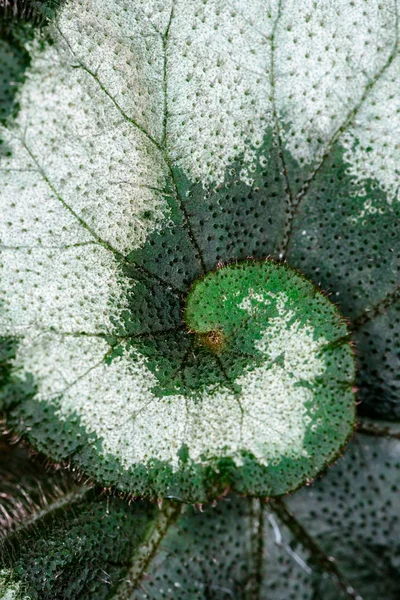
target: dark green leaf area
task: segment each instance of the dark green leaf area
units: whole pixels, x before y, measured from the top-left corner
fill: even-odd
[[[19,434],[23,434],[25,424],[29,423],[30,429],[27,436],[29,443],[52,460],[56,462],[67,460],[73,455],[78,453],[87,444],[94,444],[98,443],[94,435],[88,435],[85,428],[81,424],[79,415],[72,413],[67,420],[59,421],[58,416],[59,407],[56,401],[43,407],[32,397],[26,398],[7,412],[7,421],[12,429]],[[50,432],[50,424],[55,422],[59,423],[58,433]],[[49,439],[53,445],[49,449]]]
[[[153,391],[159,396],[180,393],[196,395],[208,386],[228,386],[250,366],[254,368],[265,362],[265,356],[256,346],[270,319],[278,317],[277,300],[280,293],[286,293],[290,301],[287,311],[293,311],[293,320],[299,318],[301,326],[313,322],[316,337],[324,336],[329,344],[346,337],[347,331],[344,322],[326,298],[296,272],[272,262],[246,261],[220,269],[195,282],[184,304],[183,298],[164,285],[147,277],[147,285],[140,280],[135,282],[132,289],[132,298],[125,322],[132,338],[127,347],[133,361],[140,360],[140,355],[146,357],[148,366],[157,377],[159,384]],[[257,294],[261,301],[256,302],[252,316],[241,306],[249,294]],[[220,335],[219,343],[213,343],[212,335]],[[137,335],[131,331],[138,329]]]
[[[30,57],[27,47],[27,43],[32,42],[36,29],[48,23],[54,17],[59,6],[63,0],[49,0],[39,1],[15,0],[10,2],[2,2],[0,6],[0,124],[4,124],[9,117],[15,117],[18,111],[18,104],[15,100],[18,89],[25,79],[25,73],[30,64]],[[0,139],[0,153],[7,152],[6,148],[2,148]]]
[[[315,337],[324,336],[327,341],[332,342],[347,333],[345,322],[330,302],[309,282],[293,269],[270,260],[264,261],[249,260],[230,265],[208,274],[194,284],[188,296],[185,311],[185,319],[189,328],[198,334],[205,334],[213,329],[222,331],[227,348],[240,352],[241,348],[254,352],[254,341],[261,338],[260,329],[268,324],[270,320],[279,316],[278,305],[283,293],[285,298],[283,302],[285,313],[290,314],[289,323],[300,319],[301,326],[311,322],[315,328]],[[248,330],[250,340],[243,337],[243,330]]]
[[[159,551],[150,564],[146,576],[132,596],[132,600],[210,600],[251,600],[255,598],[267,598],[271,600],[315,600],[313,589],[323,577],[325,584],[325,589],[336,595],[335,600],[344,599],[334,579],[313,563],[309,550],[296,541],[290,531],[264,501],[230,496],[219,500],[215,505],[196,508],[188,507],[185,512],[169,530]]]
[[[185,205],[179,195],[176,180],[171,176],[163,191],[164,197],[167,203],[168,211],[163,225],[148,236],[143,247],[133,250],[127,257],[129,262],[138,268],[132,272],[132,277],[140,270],[152,274],[161,287],[156,292],[162,295],[162,287],[166,284],[183,293],[191,283],[195,279],[203,272],[200,255],[191,231],[191,224],[184,210]]]
[[[304,488],[289,499],[288,504],[302,528],[296,542],[310,546],[310,539],[321,552],[313,554],[320,563],[322,554],[332,556],[346,586],[355,590],[354,598],[361,597],[365,600],[380,598],[387,600],[396,600],[400,594],[400,581],[398,575],[400,560],[400,522],[398,506],[400,474],[399,441],[359,434],[350,445],[342,459],[310,488]],[[322,578],[317,586],[314,597],[326,600],[336,600],[337,596],[327,590],[326,584]]]
[[[400,248],[400,204],[395,201],[390,204],[386,195],[373,180],[368,180],[359,185],[350,174],[340,146],[336,146],[315,175],[305,196],[299,206],[295,219],[287,258],[290,264],[298,268],[321,288],[332,294],[332,300],[338,304],[344,315],[352,319],[384,300],[387,294],[392,294],[399,282]]]
[[[230,598],[244,598],[245,591],[250,592],[253,585],[257,558],[254,534],[250,527],[252,519],[252,504],[258,507],[257,518],[254,514],[254,525],[257,526],[257,519],[260,515],[259,501],[253,501],[242,498],[231,497],[219,501],[214,507],[208,506],[197,508],[187,507],[184,513],[168,532],[159,551],[148,568],[148,575],[133,595],[131,600],[148,599],[157,600],[164,598],[180,600],[207,599],[224,600]]]
[[[217,359],[207,348],[196,346],[194,336],[184,330],[163,335],[136,341],[132,343],[132,360],[138,359],[138,353],[147,357],[146,365],[156,376],[159,383],[152,391],[159,396],[180,393],[196,396],[209,385],[224,386],[226,382]]]
[[[147,465],[138,465],[127,469],[117,457],[103,451],[102,440],[93,433],[88,433],[77,414],[73,414],[58,425],[57,432],[53,433],[53,423],[59,423],[58,414],[59,407],[55,404],[42,409],[35,400],[31,399],[24,402],[22,410],[17,408],[8,413],[8,424],[13,431],[23,434],[23,423],[29,422],[30,426],[27,439],[37,450],[46,454],[52,461],[68,463],[72,460],[83,468],[96,481],[101,481],[108,486],[112,486],[125,493],[133,493],[139,497],[155,498],[166,497],[183,501],[187,499],[191,501],[206,501],[219,495],[225,490],[235,470],[232,460],[220,459],[218,472],[210,467],[202,468],[191,463],[183,470],[177,472],[167,463],[154,459]],[[178,450],[183,463],[187,458],[184,447]],[[262,485],[264,473],[260,470],[258,483]],[[297,477],[296,467],[292,466],[293,476]],[[253,466],[252,460],[249,467]]]
[[[319,287],[328,293],[346,316],[357,319],[392,294],[397,285],[400,254],[399,209],[396,203],[390,204],[385,194],[373,180],[357,184],[345,161],[341,147],[336,146],[310,180],[310,167],[295,164],[286,151],[280,150],[273,132],[267,131],[263,145],[257,151],[252,181],[241,180],[241,165],[239,160],[226,171],[224,183],[215,188],[204,188],[200,182],[189,181],[179,169],[173,167],[165,193],[169,206],[169,213],[164,226],[151,234],[143,247],[132,252],[128,257],[132,265],[131,274],[133,280],[138,277],[138,269],[146,270],[148,278],[141,274],[141,282],[132,286],[125,317],[125,333],[146,334],[135,340],[134,347],[148,358],[161,384],[156,393],[193,389],[197,386],[187,383],[195,372],[206,372],[201,367],[203,359],[209,362],[207,385],[220,377],[221,360],[199,350],[184,330],[182,316],[185,295],[193,281],[219,265],[249,257],[265,259],[267,255],[278,256],[288,241],[288,263],[299,269]],[[231,375],[241,373],[248,363],[243,345]],[[390,381],[383,390],[381,413],[392,403]],[[362,412],[368,403],[362,386]],[[182,331],[169,336],[169,331],[181,327]],[[238,347],[245,341],[237,336]],[[372,361],[372,354],[361,362]],[[158,337],[163,330],[166,338]],[[138,356],[132,348],[132,357]]]
[[[175,176],[179,193],[184,201],[195,238],[198,242],[206,272],[215,269],[218,264],[249,258],[263,258],[276,253],[282,239],[289,202],[289,197],[276,137],[272,131],[268,130],[265,135],[263,144],[255,152],[255,161],[248,178],[243,181],[242,173],[243,163],[237,159],[226,172],[224,182],[215,188],[205,189],[202,184],[189,181],[179,170]]]
[[[132,251],[128,258],[133,262],[147,269],[165,281],[184,291],[200,275],[216,268],[219,262],[225,263],[250,257],[264,258],[275,252],[281,242],[288,206],[288,197],[274,134],[269,129],[265,135],[263,145],[257,149],[254,170],[251,174],[251,180],[243,181],[242,176],[243,162],[239,159],[226,171],[224,182],[217,186],[204,187],[203,183],[189,180],[178,167],[171,165],[171,175],[164,191],[169,207],[166,224],[148,237],[143,248]]]
[[[181,313],[182,299],[180,294],[155,278],[132,267],[125,265],[124,270],[127,277],[132,280],[132,288],[127,292],[126,305],[122,313],[123,325],[116,323],[117,331],[125,338],[133,337],[138,339],[176,329],[182,325],[182,317]]]
[[[179,600],[215,600],[266,598],[273,600],[374,600],[378,599],[397,600],[399,593],[398,567],[400,558],[399,533],[400,522],[397,507],[400,466],[398,455],[399,441],[359,435],[352,442],[345,456],[320,479],[288,498],[267,503],[254,499],[228,497],[221,499],[212,506],[188,508],[169,530],[132,600],[158,599]]]
[[[265,364],[266,359],[261,340],[264,334],[282,314],[281,300],[284,296],[284,312],[289,315],[287,327],[296,322],[301,326],[312,325],[315,329],[315,338],[324,337],[326,346],[322,349],[325,353],[331,351],[333,364],[340,351],[333,350],[335,343],[343,344],[347,334],[345,322],[336,311],[335,307],[309,282],[292,269],[271,261],[243,261],[218,270],[195,282],[188,296],[185,311],[185,319],[188,327],[195,335],[196,345],[205,347],[215,354],[223,365],[229,381],[234,381],[244,370]],[[270,368],[275,363],[284,362],[284,355],[279,355],[269,362]]]
[[[183,318],[186,294],[194,281],[219,264],[252,256],[262,258],[274,252],[280,241],[285,219],[285,199],[287,195],[281,175],[279,158],[274,135],[268,131],[262,146],[257,151],[257,167],[252,175],[253,183],[244,183],[241,178],[242,163],[238,160],[226,173],[225,182],[216,188],[205,189],[201,182],[192,182],[177,168],[172,168],[169,180],[164,191],[169,210],[164,226],[151,234],[142,248],[132,251],[127,257],[131,266],[124,265],[124,273],[133,280],[124,314],[124,328],[118,327],[123,336],[133,336],[129,350],[136,361],[138,352],[148,359],[148,365],[161,383],[154,392],[161,395],[179,392],[193,394],[208,385],[226,383],[226,378],[221,369],[221,362],[205,348],[195,344],[192,336],[188,334]],[[237,360],[240,372],[246,364],[241,355]],[[262,161],[268,155],[268,161]]]
[[[13,372],[12,361],[15,357],[17,346],[17,341],[13,338],[5,336],[0,336],[0,411],[7,410],[15,406],[20,402],[24,400],[28,400],[35,395],[36,389],[32,376],[28,373],[22,379]]]
[[[35,526],[31,526],[15,534],[12,539],[6,541],[2,550],[3,567],[11,570],[7,576],[5,586],[19,583],[19,590],[33,600],[58,600],[77,599],[88,600],[108,598],[113,587],[117,585],[128,569],[133,551],[144,538],[154,512],[154,507],[144,503],[129,503],[120,499],[95,496],[91,491],[87,495],[51,512]]]
[[[374,417],[400,419],[400,301],[397,302],[378,315],[372,320],[362,325],[354,335],[357,351],[358,370],[356,384],[359,389],[362,403],[359,407],[360,412]]]
[[[5,19],[2,22],[1,7],[0,10],[0,124],[4,124],[9,116],[15,116],[19,108],[14,101],[19,85],[24,81],[24,73],[30,62],[30,58],[28,53],[24,46],[24,38],[29,39],[32,37],[30,27],[22,26],[9,28]],[[6,151],[0,144],[0,152]]]
[[[140,353],[148,359],[148,365],[160,382],[156,394],[193,393],[210,384],[227,384],[221,357],[213,356],[207,344],[199,345],[187,331],[182,317],[185,305],[185,296],[192,283],[206,272],[231,261],[249,257],[262,258],[277,252],[280,247],[288,210],[289,194],[285,181],[282,162],[275,137],[269,130],[265,136],[263,145],[257,151],[256,167],[251,175],[252,181],[244,182],[241,178],[241,165],[240,160],[227,170],[224,183],[216,188],[205,189],[200,182],[190,182],[178,168],[172,168],[170,179],[164,191],[169,208],[164,226],[151,234],[142,248],[132,251],[128,256],[129,265],[124,267],[125,274],[132,279],[132,286],[128,294],[127,308],[124,312],[124,329],[119,328],[123,336],[132,335],[130,351],[135,361]],[[235,340],[238,351],[228,379],[237,377],[257,355],[253,343],[238,335]],[[236,350],[231,348],[230,357],[234,356]]]

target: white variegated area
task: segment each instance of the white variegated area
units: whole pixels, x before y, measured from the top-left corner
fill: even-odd
[[[277,104],[287,128],[285,135],[285,145],[296,159],[307,164],[317,162],[324,154],[343,127],[348,125],[348,118],[358,114],[357,121],[363,126],[365,122],[362,114],[358,112],[360,103],[370,102],[367,91],[378,76],[376,84],[380,87],[379,77],[385,69],[392,54],[397,46],[397,0],[374,1],[322,0],[318,2],[311,0],[281,0],[281,16],[277,24],[276,37],[276,62],[275,75]]]
[[[278,316],[271,320],[258,343],[259,350],[265,355],[265,364],[243,374],[234,382],[243,389],[239,398],[235,397],[230,388],[206,389],[196,401],[179,394],[156,398],[152,390],[159,383],[142,358],[133,361],[127,353],[107,364],[104,359],[108,345],[102,340],[94,337],[78,338],[45,334],[34,340],[27,338],[20,347],[18,359],[22,377],[25,370],[32,373],[38,386],[37,401],[53,404],[57,409],[61,420],[77,414],[88,432],[101,440],[104,453],[118,457],[125,468],[147,463],[153,458],[169,463],[175,470],[179,468],[178,450],[184,445],[188,448],[190,458],[197,463],[212,464],[217,457],[230,457],[240,466],[243,451],[252,453],[261,464],[267,465],[283,456],[299,457],[304,455],[303,439],[306,428],[311,420],[306,404],[312,401],[315,378],[323,376],[326,366],[319,352],[327,341],[322,337],[316,340],[313,326],[301,325],[287,305],[288,299],[282,292],[277,298]],[[250,304],[258,311],[265,302],[250,293],[243,303],[243,310],[254,316],[254,309],[244,307]],[[283,357],[283,363],[274,363],[278,355]]]
[[[367,179],[378,181],[380,188],[385,191],[388,202],[398,202],[400,198],[400,98],[399,90],[400,72],[400,56],[397,56],[388,69],[382,76],[379,85],[374,86],[368,99],[359,111],[355,123],[342,137],[342,142],[345,149],[344,159],[349,163],[349,172],[360,185]],[[372,207],[372,215],[376,211],[376,207]]]
[[[275,128],[274,110],[281,121],[280,128],[284,147],[302,164],[317,165],[355,116],[354,139],[365,130],[369,131],[371,110],[380,115],[384,96],[385,124],[375,124],[376,134],[371,141],[376,150],[368,162],[370,173],[365,173],[362,161],[346,156],[359,177],[374,176],[383,184],[390,178],[397,180],[397,167],[400,157],[397,131],[400,123],[395,88],[399,73],[399,62],[389,63],[398,49],[397,0],[376,1],[321,0],[317,3],[311,0],[231,1],[210,1],[203,4],[193,0],[175,4],[176,14],[171,31],[169,59],[171,114],[169,131],[173,157],[190,175],[208,183],[221,183],[225,171],[235,158],[242,155],[244,164],[243,179],[251,182],[251,172],[255,165],[255,152],[262,140],[262,134],[270,127]],[[382,177],[382,167],[374,168],[376,152],[381,153],[381,164],[385,154],[384,149],[389,137],[392,157]],[[175,31],[179,32],[179,42],[174,37]],[[376,95],[382,96],[377,104]]]
[[[11,579],[13,575],[13,571],[10,569],[2,569],[0,572],[0,600],[29,600],[28,596],[22,593],[20,584],[16,582],[17,583],[10,583],[8,579]]]
[[[130,250],[142,246],[150,233],[168,222],[167,202],[163,192],[173,162],[192,180],[200,180],[205,187],[219,185],[232,162],[242,156],[242,178],[249,183],[265,132],[278,129],[283,147],[297,162],[317,166],[335,141],[342,143],[351,173],[359,182],[373,176],[393,201],[398,196],[400,152],[400,109],[397,91],[399,77],[397,0],[269,0],[146,0],[134,2],[127,0],[71,0],[63,6],[54,26],[54,44],[42,47],[37,39],[31,47],[32,62],[18,96],[19,115],[1,134],[9,153],[2,156],[0,200],[1,298],[0,333],[21,340],[15,366],[19,373],[31,372],[39,386],[38,401],[58,401],[60,418],[77,412],[85,426],[102,438],[105,452],[118,455],[126,466],[155,457],[177,464],[176,450],[186,442],[193,460],[227,454],[240,462],[239,452],[246,447],[265,465],[283,453],[301,455],[306,421],[305,404],[310,398],[310,389],[294,385],[301,380],[311,382],[324,371],[311,328],[287,324],[288,313],[275,322],[274,341],[265,346],[266,361],[273,361],[272,352],[284,353],[286,363],[247,372],[236,382],[243,387],[242,409],[229,391],[204,392],[200,408],[183,397],[154,398],[151,389],[156,381],[143,360],[134,364],[127,354],[107,365],[103,359],[110,347],[95,334],[113,331],[126,305],[127,284],[120,265]]]

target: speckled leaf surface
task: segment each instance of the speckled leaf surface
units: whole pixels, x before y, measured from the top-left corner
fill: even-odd
[[[344,582],[356,590],[355,597],[370,598],[380,596],[393,600],[398,596],[400,589],[397,573],[400,558],[398,501],[400,477],[399,444],[400,429],[394,425],[391,438],[389,428],[386,432],[387,438],[376,435],[357,435],[349,447],[348,451],[335,467],[311,488],[302,490],[288,499],[287,504],[289,510],[300,524],[308,539],[315,541],[322,554],[334,557],[336,567],[342,574]],[[337,597],[321,581],[318,588],[320,596],[329,600]],[[292,530],[295,536],[297,531],[292,526]]]
[[[157,506],[144,502],[129,503],[122,499],[99,493],[95,488],[77,482],[63,472],[47,471],[42,461],[30,459],[25,448],[8,446],[1,441],[0,446],[1,469],[0,524],[0,597],[4,599],[26,600],[63,599],[105,599],[117,593],[132,568],[131,563],[140,571],[143,560],[144,549],[149,550],[159,534],[165,530],[172,518],[178,514],[180,507],[166,504],[161,511]]]
[[[339,600],[373,600],[377,597],[396,600],[399,592],[398,571],[400,556],[397,501],[399,490],[399,427],[364,422],[363,429],[352,441],[345,456],[312,484],[283,499],[272,500],[227,496],[208,506],[185,506],[164,502],[161,508],[142,502],[129,503],[109,496],[101,497],[57,474],[41,472],[39,466],[28,462],[21,450],[1,449],[1,456],[9,467],[1,470],[10,481],[8,491],[25,510],[10,515],[14,524],[1,547],[2,599],[43,598],[106,598],[110,600],[206,599]],[[15,471],[23,475],[30,485],[24,495],[16,485],[11,489]],[[8,500],[1,497],[0,508],[11,513]],[[45,489],[40,505],[34,500],[38,494],[36,490]],[[51,498],[47,490],[53,488]]]
[[[399,592],[397,573],[400,549],[398,543],[399,521],[396,503],[399,489],[399,441],[358,435],[350,445],[347,455],[319,480],[286,499],[264,503],[254,499],[226,498],[203,510],[188,509],[170,529],[159,552],[151,564],[143,585],[132,597],[139,600],[166,598],[225,599],[268,598],[275,600],[310,600],[373,599],[378,596],[390,600],[395,600]]]
[[[30,58],[14,98],[6,98],[8,117],[1,135],[6,152],[1,161],[2,338],[5,349],[3,402],[10,427],[56,461],[68,460],[102,483],[138,494],[204,501],[228,487],[253,494],[276,495],[292,489],[311,477],[340,451],[351,431],[350,396],[353,381],[349,335],[356,343],[360,411],[393,419],[399,409],[396,396],[398,319],[392,317],[398,295],[399,236],[398,161],[399,100],[396,85],[399,69],[397,2],[240,2],[210,1],[141,2],[84,0],[63,3],[48,28],[23,45]],[[337,371],[327,383],[321,370],[319,322],[304,310],[295,319],[293,305],[277,302],[288,289],[275,289],[277,312],[265,316],[271,333],[263,353],[275,362],[272,368],[260,370],[252,332],[250,358],[233,358],[235,349],[222,349],[200,346],[184,318],[187,294],[194,280],[232,261],[271,256],[309,277],[310,290],[335,315],[336,308],[313,287],[313,283],[330,295],[349,322],[333,339],[331,361]],[[336,444],[320,462],[289,477],[295,447],[306,461],[308,433],[321,426],[319,442],[312,445],[314,455],[327,445],[326,429],[334,423]],[[313,383],[327,389],[338,412],[333,422]],[[229,310],[248,310],[259,293],[249,288]],[[297,411],[282,411],[281,397],[295,401],[299,394],[300,420],[291,421]],[[240,407],[251,389],[258,404],[256,414]],[[267,481],[276,464],[287,479],[279,485]],[[304,378],[298,370],[296,344],[309,349],[309,356],[300,353]],[[295,333],[289,346],[281,346],[290,328]],[[278,452],[275,435],[287,442]],[[267,261],[279,272],[290,268]],[[311,407],[324,413],[312,420]],[[327,328],[331,320],[321,308]],[[260,324],[250,313],[252,327]]]
[[[84,491],[66,499],[66,506],[56,507],[52,514],[48,508],[48,513],[41,523],[42,530],[31,526],[30,530],[17,531],[12,540],[7,538],[2,549],[3,568],[0,572],[0,592],[14,591],[14,598],[48,599],[61,598],[107,598],[111,588],[117,588],[120,580],[126,572],[127,566],[136,546],[143,542],[147,529],[151,526],[152,512],[144,503],[139,506],[129,506],[125,501],[117,499],[91,498]]]

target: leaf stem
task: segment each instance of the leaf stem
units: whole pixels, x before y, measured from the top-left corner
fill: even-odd
[[[343,593],[346,598],[353,600],[362,600],[362,597],[344,577],[334,559],[327,554],[318,544],[303,525],[299,522],[288,508],[283,500],[278,498],[268,500],[272,509],[283,523],[288,527],[295,539],[299,541],[302,545],[310,554],[310,558],[323,572],[327,573],[331,576]]]
[[[181,511],[181,504],[174,502],[164,500],[164,504],[151,524],[144,542],[135,551],[132,557],[130,566],[126,575],[112,595],[112,600],[129,600],[138,583],[141,579],[160,545],[170,526],[177,518]]]
[[[388,421],[378,422],[367,419],[359,419],[357,423],[356,428],[357,433],[370,436],[395,439],[400,439],[400,424],[395,422],[386,422]]]
[[[249,499],[250,507],[250,511],[249,515],[250,519],[250,571],[246,585],[245,592],[245,596],[246,600],[259,600],[261,597],[261,593],[263,570],[264,546],[264,503],[261,499],[255,498]]]

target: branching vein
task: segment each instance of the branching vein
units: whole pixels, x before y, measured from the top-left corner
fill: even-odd
[[[356,104],[349,112],[342,122],[336,129],[329,142],[326,149],[314,170],[306,181],[303,187],[293,200],[292,210],[290,211],[286,227],[285,236],[280,254],[280,258],[284,261],[288,253],[293,234],[294,224],[299,211],[300,206],[308,194],[314,181],[319,173],[323,168],[332,151],[335,144],[345,131],[350,127],[354,120],[365,104],[372,91],[387,71],[397,56],[399,51],[399,17],[397,4],[397,0],[395,2],[395,38],[392,50],[386,61],[370,80],[365,87],[360,99]]]
[[[324,551],[306,529],[296,518],[288,508],[283,500],[277,499],[270,499],[269,504],[279,518],[290,530],[295,539],[301,543],[305,549],[309,551],[311,560],[324,572],[329,574],[337,584],[346,598],[353,600],[362,600],[361,596],[345,578],[336,562],[329,556]]]

